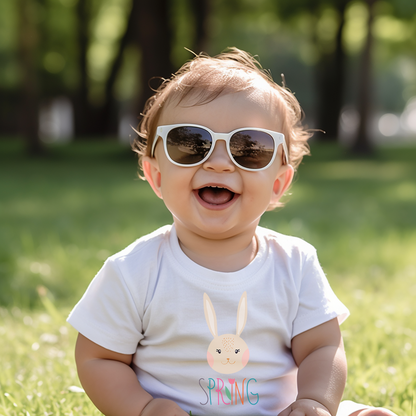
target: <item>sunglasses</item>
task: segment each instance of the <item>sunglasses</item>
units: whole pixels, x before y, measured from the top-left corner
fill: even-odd
[[[170,125],[158,126],[151,150],[151,157],[153,157],[158,137],[162,138],[166,155],[170,162],[180,167],[193,167],[204,163],[211,156],[217,140],[225,140],[228,154],[233,163],[240,168],[249,171],[257,171],[267,169],[273,162],[277,153],[278,146],[282,143],[285,161],[288,161],[288,152],[284,136],[284,134],[260,128],[241,128],[228,133],[216,133],[206,127],[190,124],[176,124]]]

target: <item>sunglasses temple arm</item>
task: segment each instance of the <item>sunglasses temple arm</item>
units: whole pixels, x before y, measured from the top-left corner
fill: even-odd
[[[289,164],[289,157],[288,150],[285,139],[284,137],[282,142],[283,152],[283,163],[285,164]]]
[[[154,157],[155,148],[158,140],[161,136],[157,133],[156,132],[152,145],[150,155],[150,157]]]

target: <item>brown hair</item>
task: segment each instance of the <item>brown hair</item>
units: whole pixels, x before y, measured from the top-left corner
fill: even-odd
[[[220,95],[255,88],[259,80],[263,80],[269,89],[276,107],[276,113],[282,121],[282,132],[285,136],[289,154],[289,163],[296,169],[304,156],[309,154],[309,147],[307,141],[312,134],[301,125],[303,112],[296,98],[285,86],[281,87],[274,82],[269,72],[263,69],[258,61],[251,55],[236,48],[230,48],[213,58],[203,53],[183,65],[170,79],[164,80],[153,96],[146,102],[140,123],[137,131],[138,135],[133,144],[133,149],[139,156],[139,166],[144,155],[150,156],[150,151],[155,135],[160,116],[164,108],[169,104],[173,103],[177,105],[187,98],[192,98],[192,105],[202,105],[212,101]]]

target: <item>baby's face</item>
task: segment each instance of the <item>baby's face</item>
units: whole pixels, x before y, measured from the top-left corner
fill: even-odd
[[[200,165],[192,167],[179,167],[168,161],[163,147],[162,140],[158,140],[155,150],[155,156],[160,174],[160,183],[156,184],[160,195],[173,215],[178,234],[182,229],[206,238],[223,239],[233,237],[241,233],[251,232],[254,236],[254,229],[273,198],[280,197],[285,188],[286,173],[290,167],[282,164],[282,146],[279,146],[278,153],[272,165],[265,170],[257,171],[247,171],[237,167],[229,157],[224,140],[218,140],[210,157]],[[204,105],[192,106],[186,101],[177,106],[171,105],[164,109],[158,125],[183,124],[195,124],[207,127],[217,133],[227,133],[239,128],[255,127],[276,131],[281,130],[281,122],[275,110],[271,110],[270,102],[261,94],[241,92],[219,96],[213,101]]]

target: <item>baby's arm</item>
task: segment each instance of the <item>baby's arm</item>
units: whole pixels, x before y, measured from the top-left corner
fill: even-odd
[[[347,373],[347,365],[338,320],[334,319],[296,336],[292,341],[292,354],[298,366],[298,395],[296,400],[278,416],[322,416],[335,415],[344,390]]]
[[[107,416],[150,416],[154,415],[183,416],[188,415],[177,404],[172,401],[164,399],[155,399],[141,387],[133,370],[130,366],[132,359],[132,355],[117,353],[106,349],[94,343],[79,333],[77,341],[75,354],[78,373],[81,382],[87,394],[99,410]]]

